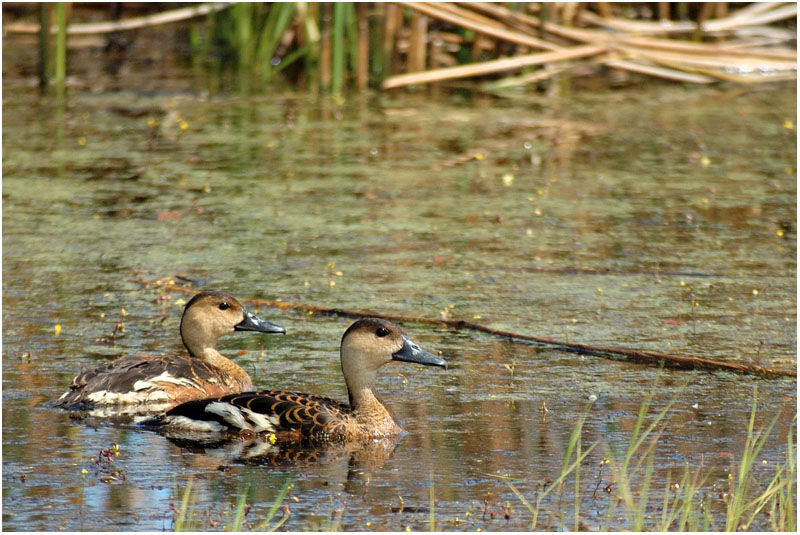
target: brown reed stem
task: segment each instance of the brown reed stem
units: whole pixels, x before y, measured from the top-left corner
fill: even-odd
[[[363,90],[367,88],[369,75],[369,47],[370,41],[369,30],[368,5],[362,2],[356,3],[358,38],[358,50],[356,78],[356,85],[358,90]]]

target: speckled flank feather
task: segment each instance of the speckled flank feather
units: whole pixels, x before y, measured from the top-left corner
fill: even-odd
[[[72,382],[68,391],[60,396],[55,405],[70,408],[90,409],[99,406],[156,404],[169,407],[190,400],[239,392],[253,388],[252,382],[244,370],[215,349],[216,340],[220,337],[238,330],[247,330],[266,333],[282,333],[284,328],[260,319],[246,310],[234,297],[219,292],[207,291],[196,295],[187,303],[181,321],[180,334],[189,355],[181,356],[160,356],[144,355],[123,357],[78,375]]]
[[[159,424],[187,430],[213,428],[212,422],[227,430],[276,433],[293,440],[347,440],[366,432],[353,416],[350,407],[332,399],[314,395],[274,390],[262,390],[188,402],[175,407],[160,419]]]
[[[176,403],[250,389],[253,385],[248,376],[236,378],[227,375],[217,368],[197,359],[172,356],[152,356],[142,355],[123,357],[95,369],[80,374],[73,380],[69,390],[60,396],[56,404],[66,406],[84,403],[101,404],[126,404],[147,403],[171,400]]]
[[[352,441],[361,439],[396,436],[403,431],[386,408],[378,399],[372,389],[377,369],[393,359],[429,365],[446,366],[445,361],[425,351],[406,337],[398,327],[387,321],[374,318],[365,318],[354,323],[343,335],[341,351],[342,367],[350,401],[349,405],[321,396],[278,390],[263,390],[192,401],[176,406],[160,417],[150,420],[145,424],[165,427],[168,434],[175,432],[188,439],[182,431],[214,432],[219,430],[243,434],[269,433],[275,441],[316,442]]]

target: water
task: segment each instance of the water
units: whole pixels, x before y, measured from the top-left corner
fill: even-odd
[[[743,447],[754,391],[758,389],[756,426],[779,419],[753,473],[763,486],[785,460],[787,435],[795,442],[796,380],[767,380],[724,373],[666,371],[514,343],[471,332],[407,324],[408,334],[452,363],[448,371],[398,363],[383,368],[377,389],[408,432],[397,442],[366,451],[322,451],[322,459],[243,461],[237,447],[192,449],[137,427],[96,419],[75,419],[50,405],[78,371],[126,353],[183,351],[177,332],[184,293],[166,294],[136,282],[177,276],[236,295],[392,314],[463,319],[502,329],[590,344],[622,346],[793,369],[796,364],[796,144],[794,87],[633,89],[546,100],[399,96],[351,98],[340,108],[326,100],[287,93],[260,97],[204,97],[189,93],[75,93],[65,111],[4,79],[3,128],[3,528],[11,530],[170,530],[182,493],[191,483],[200,530],[230,521],[230,508],[243,493],[254,508],[247,516],[257,525],[285,484],[289,484],[287,529],[428,530],[431,492],[437,529],[528,530],[532,517],[501,475],[532,502],[541,483],[558,478],[572,429],[584,414],[583,449],[599,442],[581,470],[580,528],[628,527],[622,507],[607,515],[617,491],[603,457],[621,460],[641,405],[653,391],[652,416],[671,403],[655,453],[652,508],[658,510],[666,484],[680,478],[685,466],[709,474],[703,489],[717,529],[725,528],[722,495]],[[238,333],[222,340],[221,349],[246,369],[260,388],[288,388],[347,399],[337,356],[339,339],[351,320],[266,308],[255,312],[286,327],[287,337]],[[570,478],[560,501],[546,501],[539,528],[574,529],[575,484]],[[112,463],[98,452],[120,444]],[[769,529],[769,518],[759,517],[753,527]],[[111,337],[119,320],[126,332]]]

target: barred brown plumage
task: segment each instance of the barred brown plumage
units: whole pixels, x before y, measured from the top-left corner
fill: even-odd
[[[205,291],[194,296],[185,306],[180,327],[181,338],[189,353],[184,356],[131,355],[122,357],[76,376],[69,388],[56,402],[57,406],[73,409],[85,409],[100,405],[141,405],[143,411],[152,411],[154,406],[161,410],[189,400],[238,392],[252,388],[250,377],[243,369],[219,353],[215,348],[216,340],[225,334],[243,330],[267,333],[285,333],[285,329],[273,323],[262,320],[248,311],[232,296],[217,291]]]
[[[160,417],[147,421],[146,425],[160,426],[169,434],[173,431],[183,434],[194,430],[269,433],[275,436],[276,440],[317,442],[344,441],[396,435],[403,431],[372,390],[377,370],[382,366],[394,360],[446,367],[447,362],[422,349],[405,335],[399,327],[388,321],[376,318],[364,318],[353,323],[343,334],[340,353],[343,373],[349,396],[349,404],[313,394],[307,394],[281,390],[261,390],[192,401],[176,406]]]

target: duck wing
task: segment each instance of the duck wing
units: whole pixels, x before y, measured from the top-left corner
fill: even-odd
[[[171,409],[164,415],[147,423],[188,431],[209,432],[231,431],[275,434],[279,440],[333,440],[341,438],[352,419],[350,407],[335,400],[311,394],[305,394],[280,390],[262,390],[186,402]]]
[[[175,402],[221,394],[250,387],[250,383],[230,385],[220,370],[194,358],[170,356],[130,355],[125,356],[82,373],[74,378],[68,390],[56,401],[56,405],[71,408],[82,408],[99,404],[128,404],[132,403]]]

